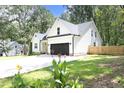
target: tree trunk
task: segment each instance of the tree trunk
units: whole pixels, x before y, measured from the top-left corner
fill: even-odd
[[[24,55],[27,55],[27,52],[26,41],[24,43]]]
[[[28,55],[30,56],[32,53],[32,44],[33,43],[29,42],[29,45],[28,48],[29,46],[28,51],[29,49]]]

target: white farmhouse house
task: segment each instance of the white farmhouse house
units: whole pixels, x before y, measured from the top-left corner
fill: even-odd
[[[102,42],[102,40],[94,22],[94,21],[87,22],[79,24],[73,24],[71,23],[58,18],[57,18],[52,27],[48,29],[48,30],[45,34],[35,33],[32,39],[32,51],[35,52],[42,52],[50,54],[56,54],[60,53],[64,55],[77,55],[86,54],[88,51],[88,46],[101,46]]]

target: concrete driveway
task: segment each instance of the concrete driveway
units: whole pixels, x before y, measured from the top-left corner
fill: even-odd
[[[37,56],[27,57],[15,59],[5,60],[0,60],[0,78],[2,78],[12,76],[16,74],[16,72],[17,74],[16,65],[21,65],[23,69],[22,68],[21,73],[24,73],[32,71],[38,69],[52,65],[52,63],[51,63],[53,59],[58,60],[59,60],[57,56],[45,55],[40,55],[42,56]],[[74,60],[78,59],[80,59],[78,58],[82,56],[62,56],[61,59],[62,60],[70,61]]]

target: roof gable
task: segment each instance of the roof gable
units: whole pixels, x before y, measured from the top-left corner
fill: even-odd
[[[92,23],[92,21],[88,22],[86,22],[84,23],[78,24],[78,31],[79,35],[82,35],[88,31]]]
[[[63,24],[61,26],[67,27],[65,28],[69,31],[65,34],[81,35],[84,35],[82,34],[86,33],[86,30],[87,32],[89,28],[93,22],[94,21],[91,21],[79,24],[75,24],[62,20],[64,19],[57,18],[52,27],[48,29],[47,34],[52,33],[53,30],[51,30],[54,26],[56,24]]]
[[[43,34],[39,33],[35,33],[32,39],[32,40],[35,39],[42,40],[46,35],[46,33]]]

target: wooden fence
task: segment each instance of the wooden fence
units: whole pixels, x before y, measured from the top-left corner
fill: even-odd
[[[91,54],[99,54],[112,55],[124,55],[124,46],[89,46],[88,53]]]

